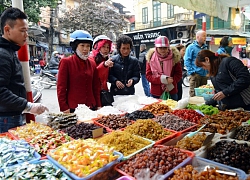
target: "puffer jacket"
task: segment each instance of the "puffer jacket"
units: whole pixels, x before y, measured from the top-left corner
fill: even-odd
[[[136,57],[130,56],[123,58],[122,58],[120,54],[118,54],[112,57],[114,64],[112,68],[110,68],[109,75],[109,81],[111,84],[110,92],[111,91],[115,96],[115,88],[117,88],[116,83],[116,81],[120,81],[125,85],[126,85],[129,79],[133,79],[133,83],[131,87],[129,89],[129,94],[131,95],[135,93],[135,90],[134,85],[138,83],[140,79],[140,69],[138,61]]]
[[[148,52],[146,56],[147,61],[146,70],[146,76],[147,80],[151,83],[151,88],[150,92],[152,95],[159,96],[163,93],[161,78],[162,77],[154,77],[151,70],[150,62],[151,58],[155,51],[155,48],[151,48]],[[173,83],[174,87],[170,92],[170,94],[176,94],[178,91],[177,87],[177,83],[179,82],[182,77],[182,69],[180,61],[181,57],[180,53],[176,47],[171,47],[171,49],[173,53],[173,67],[171,73],[171,77],[173,77]]]
[[[250,104],[250,75],[246,66],[238,59],[234,57],[225,57],[222,61],[219,66],[218,73],[213,77],[211,77],[211,80],[216,92],[216,93],[222,91],[223,93],[226,97],[221,100],[225,105],[226,103],[228,107],[232,108],[243,107]]]
[[[11,116],[20,115],[25,108],[27,104],[26,95],[26,90],[24,84],[24,80],[22,71],[22,67],[20,61],[19,61],[16,53],[20,48],[21,47],[8,41],[2,37],[0,37],[0,95],[0,116]]]
[[[51,70],[54,69],[58,70],[59,66],[59,62],[60,62],[58,57],[53,57],[50,59],[49,66],[49,67]]]

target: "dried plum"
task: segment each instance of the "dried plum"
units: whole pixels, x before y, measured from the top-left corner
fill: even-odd
[[[207,159],[208,159],[224,164],[241,169],[247,173],[248,175],[250,172],[250,160],[249,162],[250,156],[250,148],[247,143],[238,144],[238,143],[234,141],[229,141],[223,140],[216,143],[215,146],[209,149],[207,155]]]
[[[66,133],[70,136],[75,139],[84,139],[93,138],[92,131],[93,130],[100,128],[101,128],[101,127],[94,124],[81,122],[81,123],[62,129],[62,131]],[[104,127],[103,132],[104,134],[108,132],[106,130]]]
[[[143,119],[151,119],[155,117],[150,111],[144,110],[137,110],[131,113],[126,113],[125,116],[132,120]]]

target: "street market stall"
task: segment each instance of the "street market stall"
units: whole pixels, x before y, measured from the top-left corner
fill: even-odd
[[[32,122],[23,126],[12,129],[7,133],[0,134],[0,148],[4,147],[3,144],[9,143],[18,153],[20,146],[17,141],[24,143],[22,147],[23,151],[28,147],[31,154],[26,159],[18,160],[19,154],[10,156],[10,150],[6,149],[0,155],[0,179],[8,179],[17,177],[28,178],[37,177],[45,179],[55,178],[62,179],[88,179],[119,180],[176,179],[182,179],[185,174],[190,174],[191,179],[212,176],[223,179],[246,179],[250,172],[250,166],[249,162],[250,156],[250,124],[249,126],[250,113],[242,109],[234,110],[219,111],[217,107],[212,107],[204,104],[205,100],[201,103],[194,103],[185,99],[178,102],[171,100],[161,100],[133,95],[115,97],[115,101],[113,106],[102,108],[95,112],[83,105],[79,105],[75,113],[64,114],[51,113],[47,114],[47,125]],[[203,93],[198,94],[202,99],[204,93],[213,91],[202,88]],[[23,174],[17,173],[16,168],[20,169]]]

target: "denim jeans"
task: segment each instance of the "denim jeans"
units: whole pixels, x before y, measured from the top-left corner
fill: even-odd
[[[148,80],[146,79],[146,75],[145,74],[141,74],[142,84],[144,91],[145,95],[148,97],[150,97],[151,96],[150,91],[150,86]]]
[[[17,115],[15,116],[0,116],[0,133],[8,132],[9,129],[17,127],[23,125],[23,116],[21,115]]]

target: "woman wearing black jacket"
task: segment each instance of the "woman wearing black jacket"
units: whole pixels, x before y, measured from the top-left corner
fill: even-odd
[[[111,69],[110,67],[109,76],[109,81],[111,84],[110,92],[114,95],[132,95],[136,92],[135,91],[134,85],[138,83],[140,79],[140,69],[138,61],[135,57],[130,55],[130,52],[133,45],[132,44],[132,39],[125,35],[123,35],[118,39],[117,44],[117,48],[118,54],[114,56],[111,58],[114,63],[113,67]]]
[[[213,96],[213,100],[217,101],[221,110],[227,109],[231,109],[241,107],[246,110],[250,110],[250,74],[246,66],[242,62],[242,61],[234,57],[228,57],[228,55],[220,55],[211,51],[207,50],[203,50],[199,52],[196,61],[196,65],[205,69],[209,71],[209,75],[211,79],[213,85],[215,89],[215,95]]]

